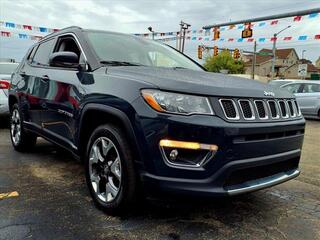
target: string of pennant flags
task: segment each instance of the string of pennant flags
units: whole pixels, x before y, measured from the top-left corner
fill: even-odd
[[[314,36],[303,35],[295,37],[291,36],[283,37],[282,39],[278,38],[278,39],[263,37],[255,38],[249,37],[251,38],[220,38],[216,39],[211,36],[213,34],[217,31],[217,28],[212,28],[210,29],[186,30],[186,40],[195,41],[206,41],[229,42],[236,42],[240,43],[245,42],[250,42],[257,41],[261,43],[263,42],[279,40],[287,41],[296,40],[301,41],[312,40],[320,40],[320,34],[312,35]],[[0,37],[12,37],[21,39],[40,40],[47,34],[58,31],[60,30],[56,28],[41,27],[23,24],[19,24],[11,22],[0,21],[0,29],[4,28],[7,30],[0,30]],[[245,24],[241,24],[225,26],[218,28],[219,32],[237,29],[238,30],[242,30],[248,27],[251,29],[254,28],[260,28],[270,26],[275,26],[279,24],[281,20],[273,20],[253,23],[249,23],[249,26]],[[153,34],[159,39],[155,39],[163,42],[175,41],[180,36],[180,32],[169,31],[171,32],[138,33],[134,33],[133,35],[142,37],[151,38]],[[320,17],[320,13],[313,13],[303,16],[298,16],[292,17],[292,22],[300,22],[306,19],[313,19],[317,17]],[[22,30],[24,33],[18,33],[10,30]]]

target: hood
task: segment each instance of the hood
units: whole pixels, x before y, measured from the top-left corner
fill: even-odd
[[[150,83],[163,90],[210,96],[252,97],[263,98],[292,98],[293,96],[288,92],[273,86],[269,85],[253,80],[218,73],[214,73],[203,71],[199,71],[184,69],[163,68],[159,67],[130,66],[128,67],[111,67],[107,68],[107,73],[109,77],[115,76],[121,76],[119,77]],[[265,96],[265,92],[273,92],[275,96]]]

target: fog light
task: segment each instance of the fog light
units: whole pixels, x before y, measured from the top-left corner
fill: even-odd
[[[217,145],[203,144],[195,142],[176,141],[172,140],[162,139],[164,140],[160,140],[160,145],[161,147],[180,148],[184,149],[201,150],[205,150],[216,151],[218,150],[218,146]]]
[[[191,142],[179,141],[164,139],[160,141],[159,145],[165,161],[169,164],[173,166],[198,168],[203,166],[207,162],[214,157],[218,149],[218,145],[204,144],[195,142]]]
[[[170,160],[174,161],[174,159],[175,161],[178,155],[178,153],[177,149],[175,149],[171,151],[169,157],[170,155]]]

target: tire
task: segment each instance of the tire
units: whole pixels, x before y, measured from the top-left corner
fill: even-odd
[[[138,182],[136,173],[134,167],[133,155],[129,144],[123,132],[117,127],[113,125],[106,124],[98,127],[94,130],[87,145],[87,149],[85,159],[85,170],[87,186],[96,206],[107,213],[113,215],[117,215],[125,213],[136,203],[138,193]]]
[[[23,121],[23,115],[22,115],[18,104],[14,104],[10,113],[10,136],[12,144],[15,150],[21,152],[26,152],[31,150],[34,146],[36,144],[37,136],[34,134],[25,130],[22,123]]]

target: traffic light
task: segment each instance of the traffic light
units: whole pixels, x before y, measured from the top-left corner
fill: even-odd
[[[202,48],[199,44],[198,49],[198,59],[202,59]]]
[[[214,33],[213,40],[216,40],[220,38],[220,34],[219,27],[214,27],[213,31]]]
[[[217,56],[219,53],[218,47],[216,46],[214,46],[213,49],[213,56]]]
[[[220,38],[220,31],[216,30],[215,32],[214,30],[214,38],[212,39],[216,40]]]
[[[233,58],[235,59],[239,59],[240,57],[240,53],[239,49],[235,48],[233,54]]]
[[[242,32],[242,38],[248,38],[252,37],[253,33],[253,30],[251,29],[252,25],[250,22],[244,24],[245,26],[245,28]]]

